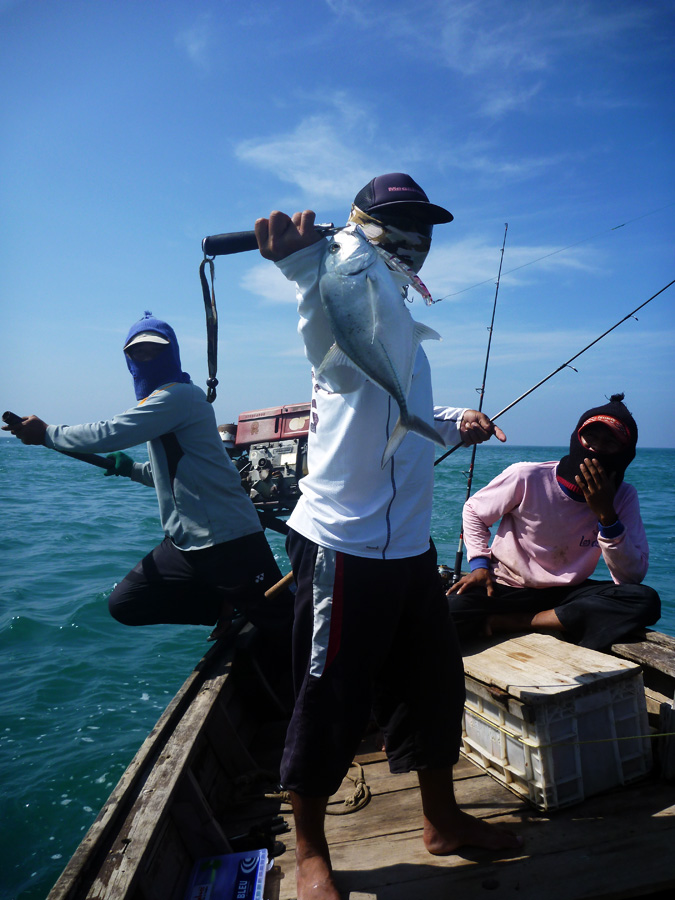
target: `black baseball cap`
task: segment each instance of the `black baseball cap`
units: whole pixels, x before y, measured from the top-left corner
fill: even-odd
[[[417,218],[431,224],[450,223],[453,219],[453,215],[445,209],[430,202],[425,192],[409,175],[402,173],[390,173],[375,177],[363,188],[359,191],[354,199],[354,205],[363,212],[373,215],[389,213],[396,216]]]

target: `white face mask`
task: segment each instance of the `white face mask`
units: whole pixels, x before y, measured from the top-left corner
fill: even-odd
[[[395,256],[410,267],[415,273],[419,272],[428,254],[431,243],[431,236],[423,235],[413,230],[403,230],[389,223],[384,224],[353,205],[348,221],[359,225],[370,242],[380,247]]]

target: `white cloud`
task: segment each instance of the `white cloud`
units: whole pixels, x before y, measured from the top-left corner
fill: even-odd
[[[487,140],[468,139],[463,143],[434,147],[429,137],[411,136],[403,146],[396,133],[397,145],[393,148],[381,134],[386,121],[341,91],[329,98],[321,97],[321,104],[326,112],[307,116],[290,132],[241,141],[234,149],[238,158],[295,186],[314,203],[318,201],[343,201],[371,178],[374,171],[409,171],[422,161],[450,166],[464,172],[514,181],[534,178],[561,165],[565,158],[560,154],[507,159],[501,147],[498,153]],[[504,93],[493,100],[492,115],[502,114],[514,102],[525,102],[526,91],[516,100]],[[532,88],[528,94],[533,95],[538,88]]]
[[[178,33],[175,39],[176,45],[183,50],[194,64],[201,68],[205,68],[209,63],[208,54],[212,31],[211,15],[203,13],[198,18],[194,24]]]
[[[348,17],[355,21],[358,25],[366,25],[370,20],[367,7],[363,4],[362,0],[325,0],[328,7],[339,17]]]
[[[279,269],[268,262],[255,265],[246,272],[242,278],[240,284],[246,290],[255,295],[276,303],[295,304],[296,298],[295,285],[286,279]]]
[[[525,109],[543,88],[543,82],[539,81],[535,84],[531,85],[526,88],[517,88],[510,90],[504,89],[489,95],[481,105],[481,112],[491,118],[496,119],[516,110]]]
[[[657,4],[635,2],[606,4],[561,0],[541,0],[536,4],[507,3],[502,0],[420,0],[413,5],[398,5],[375,0],[368,4],[345,0],[326,0],[327,6],[341,19],[349,17],[363,29],[376,29],[383,38],[398,45],[406,57],[436,63],[459,74],[463,80],[462,87],[467,96],[473,95],[474,112],[489,118],[500,118],[507,112],[526,109],[541,92],[546,80],[565,78],[564,67],[574,66],[591,52],[595,58],[631,59],[644,54],[644,45],[635,37],[649,34],[654,51],[666,52],[671,12]],[[536,74],[537,84],[530,83]]]
[[[449,299],[454,295],[462,294],[474,287],[491,281],[495,284],[499,270],[500,250],[498,246],[486,243],[484,239],[471,237],[445,245],[434,242],[433,250],[424,266],[422,277],[435,299]],[[526,277],[525,268],[537,264],[537,271],[551,272],[565,269],[570,270],[597,271],[597,263],[589,248],[571,248],[562,253],[561,248],[543,245],[509,245],[500,283],[504,285],[524,284]]]
[[[371,177],[372,167],[362,149],[368,143],[368,122],[365,112],[361,106],[348,100],[341,92],[329,99],[327,113],[305,117],[293,131],[265,138],[245,140],[239,143],[235,149],[238,158],[276,175],[283,181],[298,186],[308,197],[340,201],[354,192],[354,184],[364,183]],[[353,138],[357,135],[361,138],[358,142]],[[321,103],[326,107],[326,97]]]
[[[508,158],[502,150],[485,141],[470,139],[447,150],[444,155],[445,161],[464,172],[469,172],[491,177],[497,176],[511,180],[530,179],[540,176],[544,171],[556,169],[568,158],[566,154],[553,154],[546,156],[524,156],[517,158]]]

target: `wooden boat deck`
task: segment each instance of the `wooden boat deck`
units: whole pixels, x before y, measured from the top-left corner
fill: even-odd
[[[372,798],[369,804],[353,814],[327,817],[327,831],[337,883],[345,898],[357,900],[445,900],[450,896],[470,900],[492,896],[520,900],[606,900],[633,897],[671,897],[675,895],[675,785],[648,779],[585,800],[582,804],[547,813],[540,812],[463,758],[455,769],[456,795],[464,811],[513,829],[525,839],[524,849],[498,857],[485,851],[466,851],[443,858],[429,856],[422,843],[420,798],[416,775],[391,775],[382,752],[359,757]],[[275,870],[268,876],[269,900],[293,900],[296,896],[294,868],[294,833],[279,836],[287,850],[275,860]],[[292,827],[292,816],[282,810],[285,819]],[[352,784],[345,783],[342,791],[348,794]]]
[[[193,862],[199,858],[274,845],[274,866],[268,877],[264,900],[295,900],[293,815],[277,796],[279,762],[287,720],[286,707],[259,665],[250,625],[218,644],[200,662],[151,731],[48,896],[50,900],[183,900]],[[512,828],[524,837],[525,845],[518,852],[499,855],[469,850],[442,858],[429,856],[422,843],[420,794],[415,774],[392,776],[373,735],[357,758],[372,796],[370,802],[355,813],[327,817],[327,831],[338,886],[345,900],[475,900],[491,896],[524,900],[616,900],[633,897],[670,898],[675,896],[675,794],[673,741],[659,749],[659,764],[648,777],[553,812],[541,812],[464,758],[455,767],[456,794],[461,807],[469,813]],[[657,733],[675,733],[671,680],[649,689],[650,725]],[[648,655],[667,650],[669,662],[675,657],[675,639],[648,634]],[[353,794],[353,784],[347,780],[329,806],[344,809],[343,797]],[[641,660],[647,676],[652,668],[663,676],[663,664]],[[639,645],[624,645],[625,655],[638,653]],[[286,833],[273,830],[287,823]]]

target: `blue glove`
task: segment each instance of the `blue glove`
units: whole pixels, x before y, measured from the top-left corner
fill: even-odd
[[[107,469],[104,473],[105,476],[112,476],[110,475],[129,477],[130,479],[132,473],[134,461],[127,455],[119,450],[114,453],[107,455],[107,459],[114,460],[114,467]]]

